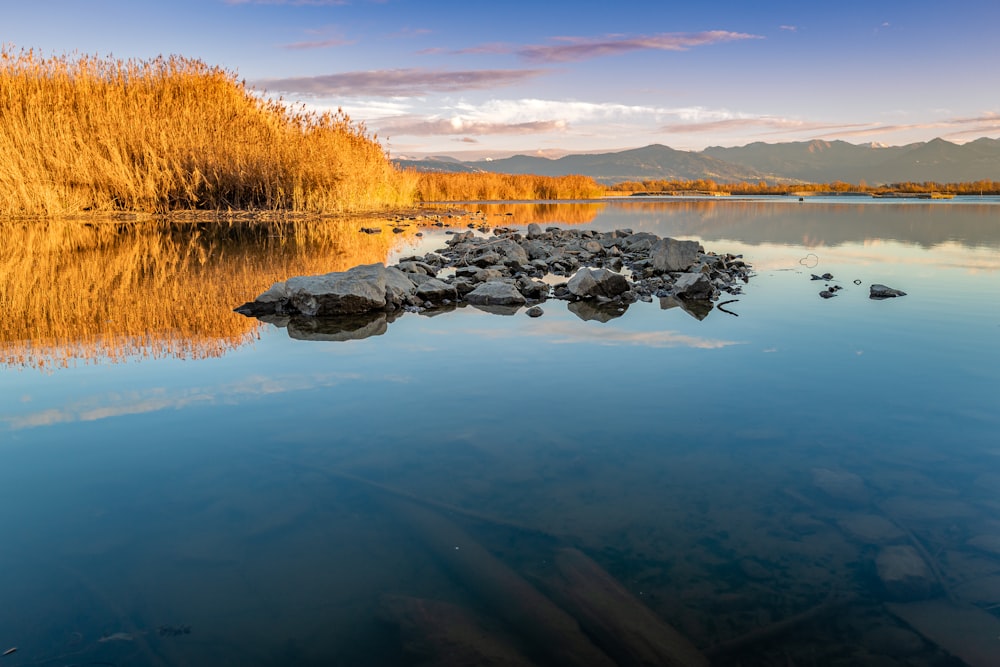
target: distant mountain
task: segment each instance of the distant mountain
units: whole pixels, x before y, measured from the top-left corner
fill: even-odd
[[[607,184],[630,180],[689,180],[710,179],[719,182],[731,182],[765,180],[769,182],[866,182],[871,185],[909,181],[964,182],[980,180],[1000,180],[1000,139],[983,138],[960,146],[941,139],[895,147],[867,144],[856,145],[841,141],[794,142],[771,144],[759,142],[740,147],[711,147],[699,152],[681,151],[657,144],[621,152],[569,155],[556,159],[524,155],[492,160],[464,162],[441,156],[419,160],[396,160],[398,165],[422,171],[447,172],[485,172],[558,176],[572,174],[581,174]]]

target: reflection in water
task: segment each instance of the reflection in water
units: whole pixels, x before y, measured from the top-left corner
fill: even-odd
[[[51,244],[64,250],[39,253],[39,275],[54,283],[65,272],[66,303],[102,313],[62,313],[58,296],[39,291],[41,306],[8,288],[36,289],[29,263],[5,246],[0,255],[5,305],[38,321],[3,324],[5,354],[38,331],[72,349],[95,344],[94,332],[156,347],[200,289],[203,309],[187,330],[195,342],[256,333],[259,343],[223,357],[176,365],[171,358],[34,373],[0,373],[0,592],[0,648],[19,646],[3,665],[108,664],[397,665],[483,653],[511,664],[600,663],[587,640],[620,664],[664,664],[636,650],[661,647],[695,665],[706,652],[715,666],[776,667],[831,664],[924,667],[995,664],[1000,606],[1000,471],[997,332],[995,216],[983,213],[981,234],[927,248],[894,228],[884,241],[877,227],[883,204],[845,206],[829,218],[806,235],[822,252],[788,234],[816,223],[782,217],[823,202],[801,205],[714,203],[627,213],[608,203],[591,224],[599,228],[631,227],[674,236],[700,212],[723,214],[732,224],[703,226],[702,234],[753,239],[737,246],[756,267],[765,254],[777,259],[750,283],[733,317],[714,309],[705,319],[640,301],[609,322],[589,321],[550,303],[543,318],[489,316],[470,308],[429,317],[401,316],[385,336],[381,317],[339,323],[278,321],[289,333],[268,326],[230,331],[213,319],[255,324],[229,310],[280,278],[377,261],[397,237],[351,233],[325,243],[302,224],[298,235],[161,233],[138,226],[103,236],[85,228]],[[869,277],[907,290],[906,298],[876,302],[852,278]],[[845,288],[835,300],[821,300],[810,274],[831,271]],[[76,298],[89,279],[112,303]],[[934,227],[946,227],[958,204],[936,207]],[[566,613],[585,626],[584,640],[561,620]],[[101,274],[99,257],[134,293]],[[149,292],[161,301],[145,310],[137,297]],[[149,268],[124,270],[129,258]]]
[[[120,362],[131,357],[203,358],[217,356],[254,338],[258,323],[231,312],[233,305],[290,276],[344,270],[357,264],[384,261],[391,248],[414,235],[414,227],[398,235],[357,233],[367,221],[323,219],[303,221],[239,221],[118,223],[112,220],[5,223],[0,231],[5,239],[0,252],[0,282],[4,317],[0,326],[0,365],[27,367],[65,366],[79,360]]]

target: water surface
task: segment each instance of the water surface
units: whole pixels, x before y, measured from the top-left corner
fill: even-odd
[[[608,322],[580,319],[561,301],[549,301],[541,318],[493,315],[468,307],[431,317],[406,313],[374,337],[346,341],[293,339],[287,330],[230,312],[278,279],[422,253],[444,244],[446,228],[411,219],[400,234],[360,235],[358,221],[306,221],[276,234],[249,227],[176,229],[67,226],[72,232],[12,231],[0,270],[7,320],[0,329],[0,592],[0,649],[19,647],[4,664],[411,664],[417,650],[397,597],[445,601],[530,654],[491,599],[437,553],[448,537],[413,519],[400,493],[439,505],[435,511],[541,590],[555,551],[569,545],[584,552],[699,648],[707,649],[812,608],[834,591],[851,599],[832,614],[716,662],[720,664],[961,664],[889,612],[897,596],[879,581],[876,560],[885,546],[919,544],[938,572],[932,598],[949,597],[991,614],[1000,606],[1000,380],[1000,309],[1000,206],[996,200],[842,202],[813,198],[805,200],[603,202],[560,205],[468,205],[492,223],[624,228],[701,241],[709,251],[742,253],[758,272],[736,301],[700,320],[679,309],[639,302]],[[867,297],[872,282],[904,289],[907,297],[874,302]],[[842,290],[826,301],[810,275],[830,272]],[[442,218],[463,231],[469,218]]]

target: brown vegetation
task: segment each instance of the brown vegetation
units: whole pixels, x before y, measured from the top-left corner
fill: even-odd
[[[444,201],[486,201],[589,199],[604,196],[606,188],[589,177],[575,175],[554,177],[531,175],[518,175],[479,172],[475,173],[420,173],[417,188],[417,197],[421,202]]]
[[[0,216],[59,215],[87,210],[160,212],[181,209],[250,209],[310,211],[347,211],[411,204],[416,176],[395,169],[377,140],[343,113],[313,113],[259,97],[229,71],[177,56],[146,61],[59,57],[43,58],[32,52],[0,48]]]
[[[0,224],[0,309],[5,315],[0,322],[0,366],[44,368],[96,361],[123,361],[135,356],[193,358],[214,357],[254,339],[259,322],[231,312],[233,307],[289,276],[345,270],[358,264],[385,261],[393,246],[414,233],[369,235],[357,233],[359,225],[380,225],[376,220],[270,220],[215,217],[186,223],[91,221],[37,221]]]
[[[799,192],[807,193],[830,192],[856,192],[877,194],[892,193],[920,193],[935,192],[960,195],[1000,194],[1000,181],[984,180],[958,183],[906,182],[875,186],[869,186],[863,181],[857,184],[838,181],[823,183],[768,184],[764,181],[728,183],[719,183],[711,179],[685,180],[652,180],[620,182],[609,187],[609,192],[618,194],[645,193],[669,193],[698,191],[710,193],[724,192],[736,195],[787,195]]]

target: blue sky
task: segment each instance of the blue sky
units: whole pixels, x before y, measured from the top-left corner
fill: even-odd
[[[900,144],[940,137],[960,143],[984,136],[1000,137],[1000,6],[997,0],[809,3],[797,2],[611,2],[372,0],[35,0],[24,2],[3,1],[0,11],[0,43],[53,55],[75,52],[138,59],[176,53],[228,68],[262,91],[319,108],[341,108],[378,134],[394,155],[445,154],[470,156],[615,150],[659,143],[682,149],[819,139]]]

